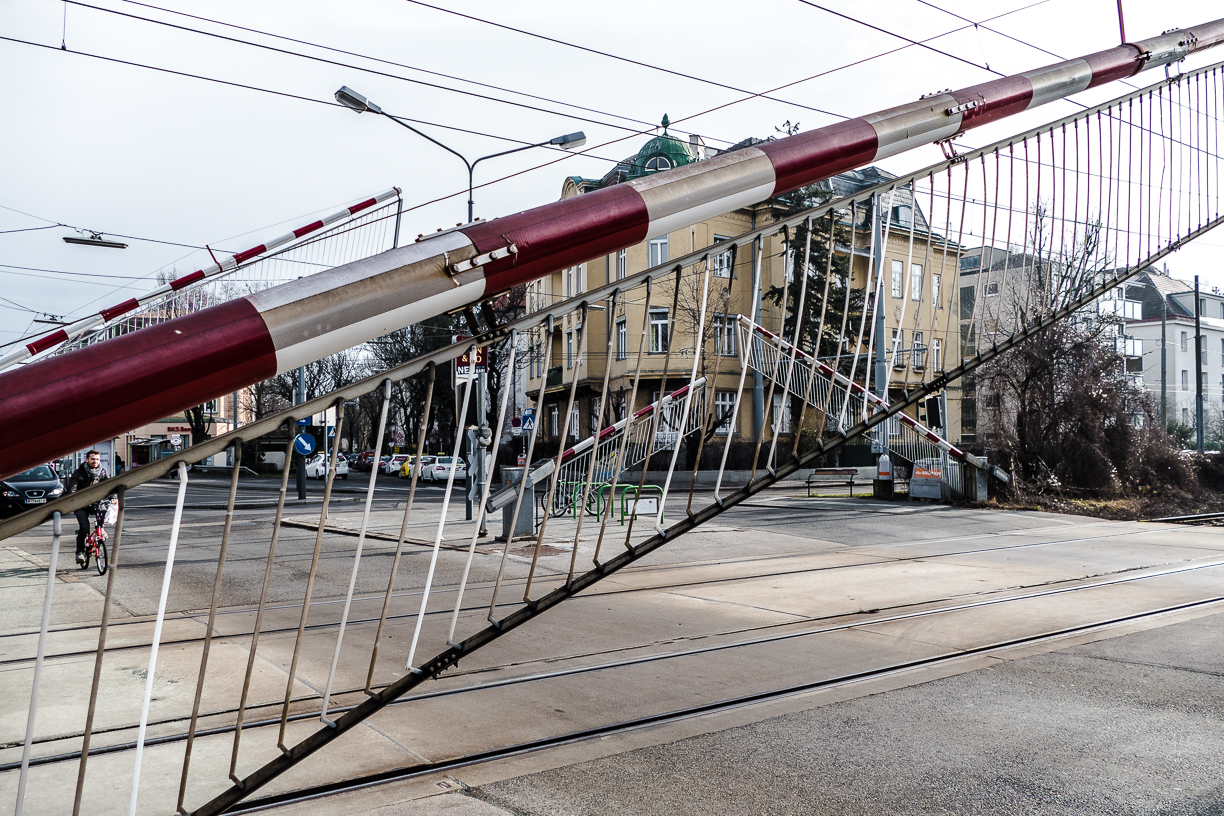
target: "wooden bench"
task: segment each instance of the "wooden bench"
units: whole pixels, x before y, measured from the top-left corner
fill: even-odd
[[[853,497],[853,491],[858,475],[857,468],[834,468],[832,469],[815,469],[809,476],[806,481],[808,492],[808,497],[812,497],[812,490],[817,487],[845,485],[849,487],[849,495]],[[859,481],[859,485],[867,482]]]

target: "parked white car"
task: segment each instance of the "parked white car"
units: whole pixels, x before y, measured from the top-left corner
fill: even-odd
[[[324,478],[330,460],[324,453],[317,453],[307,460],[305,471],[307,478]],[[338,457],[336,467],[336,478],[347,479],[349,472],[348,462],[343,457]]]
[[[424,464],[420,478],[435,482],[447,480],[454,461],[455,481],[467,481],[467,466],[462,458],[448,457],[439,457],[432,462]]]
[[[404,462],[408,461],[410,455],[402,454],[393,456],[381,466],[381,472],[388,475],[394,474],[398,474]]]

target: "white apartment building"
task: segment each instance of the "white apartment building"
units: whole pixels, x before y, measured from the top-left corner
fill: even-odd
[[[1161,390],[1162,310],[1165,314],[1163,347],[1165,352],[1164,377],[1168,421],[1193,427],[1196,423],[1195,377],[1202,378],[1205,423],[1209,425],[1224,418],[1224,295],[1200,290],[1199,303],[1202,354],[1200,366],[1196,366],[1195,339],[1195,309],[1193,285],[1149,270],[1139,275],[1125,287],[1124,297],[1117,302],[1125,324],[1125,334],[1137,352],[1141,346],[1143,384],[1159,409]]]

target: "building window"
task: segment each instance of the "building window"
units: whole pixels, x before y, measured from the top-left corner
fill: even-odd
[[[672,165],[669,160],[663,157],[653,157],[646,162],[645,169],[646,172],[655,172],[670,169]]]
[[[627,274],[627,249],[622,249],[617,252],[616,269],[616,279],[620,280],[625,278]]]
[[[976,354],[976,334],[974,328],[971,324],[961,324],[960,329],[961,336],[962,356],[967,357]]]
[[[894,221],[904,227],[909,227],[913,224],[912,207],[905,205],[900,205],[892,207]]]
[[[574,267],[565,268],[565,293],[567,298],[572,297],[575,293],[574,281],[575,271],[576,271]]]
[[[923,286],[923,275],[924,271],[922,265],[918,264],[911,264],[911,300],[920,302],[922,298]]]
[[[568,369],[573,367],[573,359],[574,349],[573,342],[574,338],[572,330],[571,332],[566,332],[566,368]]]
[[[923,368],[924,364],[925,347],[923,345],[923,334],[920,332],[913,332],[913,341],[911,357],[911,364],[914,369],[919,370]]]
[[[1181,410],[1181,425],[1189,425],[1189,412],[1187,407],[1183,407]]]
[[[557,404],[552,404],[550,407],[550,416],[551,436],[555,438],[555,437],[559,436],[560,429],[559,422],[559,408]]]
[[[616,324],[616,352],[618,360],[624,360],[627,356],[627,323],[625,319],[619,319]]]
[[[892,363],[895,368],[902,370],[905,366],[904,356],[901,352],[901,346],[903,334],[897,329],[891,329],[892,347]]]
[[[580,366],[582,362],[581,356],[583,348],[582,344],[583,328],[580,327],[575,330],[575,339],[576,343],[575,348],[575,365]]]
[[[662,237],[650,240],[648,247],[648,267],[654,267],[666,262],[669,258],[668,245],[668,236]]]
[[[1182,331],[1180,334],[1180,350],[1184,352],[1188,351],[1188,337],[1186,331]]]
[[[1181,391],[1189,391],[1188,370],[1181,370]]]
[[[895,260],[891,262],[891,293],[893,298],[899,298],[903,297],[903,262]]]
[[[960,319],[971,319],[974,315],[976,295],[976,288],[972,286],[960,288]]]
[[[715,420],[721,420],[715,431],[719,435],[727,435],[732,433],[732,415],[735,407],[736,391],[717,391],[715,395]]]
[[[571,407],[569,427],[569,436],[574,440],[578,440],[580,431],[579,426],[579,406],[577,402]]]
[[[942,339],[933,339],[931,347],[932,359],[932,367],[934,371],[939,372],[943,370],[942,365]]]
[[[1199,316],[1206,316],[1207,310],[1207,299],[1199,299]]]
[[[724,278],[728,279],[732,277],[732,251],[729,250],[710,257],[712,272],[715,277]],[[729,240],[728,236],[715,235],[714,240],[715,244]]]
[[[736,316],[716,313],[714,323],[716,353],[723,355],[736,355]]]
[[[668,309],[651,309],[649,315],[650,353],[661,353],[668,351]]]
[[[600,399],[594,398],[591,403],[590,426],[590,434],[594,435],[598,432],[598,428],[602,404]]]
[[[932,309],[938,310],[942,308],[941,299],[941,275],[932,275]]]
[[[781,394],[775,393],[773,396],[772,415],[773,425],[775,435],[785,434],[789,434],[791,430],[790,401]]]
[[[986,297],[996,297],[999,293],[999,282],[991,282],[986,284]]]

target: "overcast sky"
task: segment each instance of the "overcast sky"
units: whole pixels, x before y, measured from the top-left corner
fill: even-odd
[[[599,177],[648,138],[639,134],[669,114],[675,134],[699,133],[716,148],[753,136],[765,138],[787,120],[806,130],[908,101],[933,91],[966,86],[1010,74],[1114,46],[1120,41],[1115,0],[875,0],[818,0],[819,9],[798,0],[572,3],[435,0],[463,17],[409,0],[239,0],[67,3],[50,0],[4,0],[0,10],[0,73],[5,79],[0,134],[0,345],[38,329],[39,313],[78,318],[148,290],[159,268],[185,274],[209,263],[202,246],[236,252],[395,185],[405,190],[404,237],[455,225],[466,216],[466,171],[458,159],[385,119],[335,105],[334,90],[347,84],[471,158],[581,129],[589,135],[586,154],[573,156],[537,149],[483,163],[477,171],[476,216],[492,218],[557,199],[565,175]],[[1224,16],[1220,0],[1124,0],[1128,39],[1136,40]],[[1173,275],[1224,287],[1224,233],[1181,251],[1168,262]],[[1071,103],[1059,102],[969,133],[965,143],[977,146],[1075,111]],[[64,245],[70,227],[132,237],[126,251]],[[891,172],[909,172],[941,159],[937,148],[926,147],[883,163]],[[1093,105],[1131,90],[1114,82],[1076,97]],[[919,40],[958,30],[929,43],[946,55],[912,45],[866,24]],[[1187,69],[1224,59],[1220,48],[1186,60]],[[953,15],[984,23],[1000,33],[972,27]],[[767,100],[748,96],[790,84]],[[1155,70],[1134,80],[1147,85],[1163,75]]]

